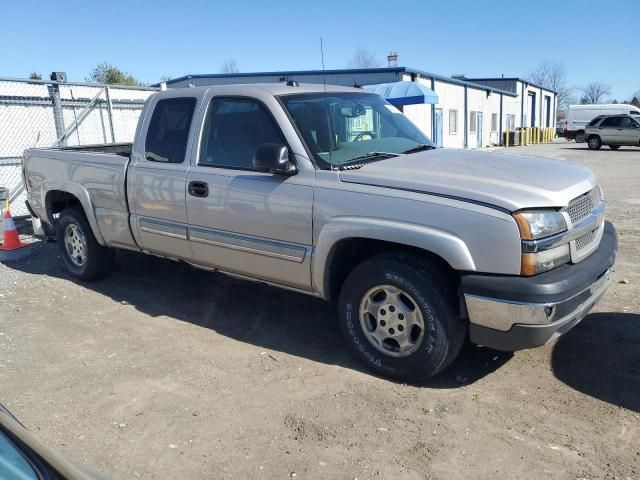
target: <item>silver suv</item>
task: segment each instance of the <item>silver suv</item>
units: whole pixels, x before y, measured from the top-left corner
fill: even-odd
[[[620,115],[603,116],[592,121],[585,129],[585,136],[589,149],[596,150],[600,149],[602,145],[608,145],[611,149],[616,150],[621,146],[640,146],[640,123],[636,117],[624,114]]]

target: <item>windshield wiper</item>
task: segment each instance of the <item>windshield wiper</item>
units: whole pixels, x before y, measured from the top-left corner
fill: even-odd
[[[421,151],[435,149],[436,147],[432,145],[428,144],[420,144],[407,150],[402,152],[403,154],[407,154],[414,153]]]
[[[356,165],[361,166],[368,161],[383,160],[389,158],[398,156],[398,153],[385,152],[381,152],[373,151],[360,156],[354,157],[348,161],[339,165],[340,169],[352,167]]]

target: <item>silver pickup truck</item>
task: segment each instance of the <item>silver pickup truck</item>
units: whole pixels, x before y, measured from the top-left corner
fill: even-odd
[[[316,296],[338,304],[340,324],[350,349],[375,372],[407,381],[421,381],[445,369],[456,358],[466,338],[477,344],[509,351],[539,346],[576,325],[604,293],[617,250],[615,227],[604,220],[604,196],[593,173],[585,167],[563,161],[504,154],[435,148],[428,138],[401,113],[378,96],[358,89],[291,84],[221,86],[170,90],[157,93],[147,100],[132,144],[26,150],[23,167],[31,214],[55,227],[64,262],[71,273],[84,281],[99,278],[112,268],[115,249],[141,251]]]

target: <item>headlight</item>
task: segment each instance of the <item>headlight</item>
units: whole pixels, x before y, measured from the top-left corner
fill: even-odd
[[[526,276],[530,276],[547,271],[569,262],[570,260],[570,248],[568,243],[563,245],[539,252],[535,253],[522,253],[521,271],[521,275]]]
[[[535,240],[541,238],[546,237],[566,231],[567,227],[564,217],[560,212],[553,210],[534,210],[530,211],[515,212],[514,216],[519,228],[522,240]]]
[[[514,217],[518,226],[523,244],[523,251],[521,265],[521,275],[530,276],[550,270],[570,261],[570,248],[568,243],[546,250],[539,251],[535,248],[531,249],[537,244],[536,240],[552,236],[566,231],[567,227],[564,217],[561,213],[555,210],[533,210],[514,213]]]

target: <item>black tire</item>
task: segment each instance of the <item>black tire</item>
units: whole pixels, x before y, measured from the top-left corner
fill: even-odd
[[[609,145],[609,148],[613,150],[618,150],[620,147],[620,145]]]
[[[390,253],[375,256],[356,267],[348,276],[342,288],[339,301],[339,315],[342,331],[353,354],[371,370],[380,375],[412,383],[419,383],[439,373],[450,365],[458,355],[466,337],[467,325],[458,312],[456,296],[446,274],[425,258],[401,253]],[[410,298],[420,310],[424,324],[424,334],[416,341],[415,350],[405,356],[393,356],[381,351],[366,335],[360,319],[360,305],[367,293],[381,285],[396,287],[410,294]]]
[[[575,138],[576,143],[584,143],[585,139],[584,136],[584,132],[580,131],[578,132],[577,132],[574,138]]]
[[[589,149],[594,150],[598,150],[602,147],[602,142],[599,136],[595,135],[591,135],[593,136],[590,136],[587,142],[588,146]]]
[[[71,274],[81,280],[85,281],[94,280],[104,276],[112,269],[114,261],[115,251],[112,249],[104,247],[98,244],[84,213],[78,209],[74,208],[67,208],[60,215],[56,223],[56,232],[57,240],[64,263]],[[86,250],[84,254],[84,262],[78,265],[78,261],[72,259],[67,247],[65,239],[67,228],[75,228],[84,238],[83,246]]]

